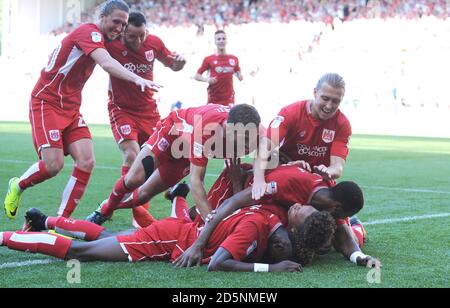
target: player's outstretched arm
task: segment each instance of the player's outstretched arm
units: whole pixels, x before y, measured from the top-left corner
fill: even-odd
[[[175,52],[172,53],[172,54],[168,56],[169,58],[173,60],[173,63],[171,67],[170,68],[175,72],[181,71],[185,66],[187,62],[185,58],[179,54]]]
[[[109,53],[103,48],[98,48],[90,54],[93,60],[103,68],[106,72],[115,77],[121,79],[134,83],[141,88],[141,91],[145,91],[145,88],[148,88],[153,91],[157,92],[161,86],[149,80],[144,79],[128,70],[123,67],[118,61],[111,57]]]
[[[208,266],[208,271],[216,271],[239,272],[299,272],[303,271],[301,265],[297,263],[290,261],[283,261],[279,263],[275,264],[269,264],[247,263],[239,261],[233,259],[230,253],[224,248],[220,247],[213,256]]]
[[[191,193],[196,205],[196,206],[200,213],[200,214],[204,220],[212,210],[209,204],[207,195],[206,191],[204,187],[204,180],[206,172],[206,167],[202,167],[191,164]]]
[[[174,264],[178,267],[189,267],[197,265],[200,265],[203,256],[202,251],[204,247],[206,247],[210,237],[219,223],[238,209],[254,205],[254,202],[252,198],[252,192],[251,188],[247,188],[224,202],[214,215],[207,221],[199,237],[195,243],[174,261]]]
[[[343,175],[343,172],[345,164],[345,160],[340,157],[335,156],[331,156],[330,161],[330,166],[328,167],[324,165],[316,166],[314,166],[314,172],[319,174],[326,180],[335,180],[339,178]]]
[[[265,172],[269,166],[269,159],[271,156],[272,150],[279,146],[274,143],[266,137],[262,137],[259,147],[257,156],[254,162],[254,183],[252,187],[252,198],[257,201],[261,199],[265,195],[267,187],[267,184],[265,180]],[[274,163],[278,166],[278,162],[271,162],[271,164]]]
[[[348,225],[340,225],[337,229],[335,234],[335,238],[333,244],[336,250],[342,254],[346,258],[355,264],[359,266],[369,267],[369,268],[382,266],[381,265],[380,261],[370,256],[364,254],[359,247],[352,234],[353,231],[351,229]]]

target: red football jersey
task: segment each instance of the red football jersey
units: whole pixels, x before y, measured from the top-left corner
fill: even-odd
[[[105,48],[105,40],[103,35],[99,28],[94,24],[84,24],[66,36],[50,56],[47,67],[42,70],[40,78],[32,92],[32,96],[38,99],[67,110],[79,110],[81,104],[83,87],[91,75],[95,67],[96,63],[90,56],[93,51],[99,48]]]
[[[208,104],[218,104],[228,106],[235,103],[235,93],[233,85],[233,75],[241,70],[239,66],[239,61],[237,57],[232,55],[219,55],[215,54],[205,58],[197,73],[202,74],[206,71],[209,71],[210,77],[214,77],[217,79],[217,83],[208,86]]]
[[[169,116],[174,123],[174,127],[171,134],[178,134],[185,138],[190,147],[190,151],[189,155],[191,163],[198,166],[206,166],[208,163],[208,158],[226,158],[226,153],[225,136],[223,126],[227,120],[230,108],[222,105],[211,104],[205,106],[180,110],[172,112]],[[205,145],[210,145],[212,138],[217,139],[219,144],[214,144],[211,149],[205,148]],[[216,136],[216,133],[220,133],[222,136]]]
[[[168,57],[173,53],[168,50],[160,38],[149,34],[140,50],[136,52],[130,49],[120,40],[113,41],[106,44],[106,48],[113,58],[114,58],[127,69],[145,79],[149,80],[153,80],[154,61],[157,59],[166,66],[171,66],[174,60]],[[153,96],[154,92],[147,88],[143,93],[133,82],[126,81],[110,76],[109,100],[109,104],[118,106],[129,111],[152,113],[157,112],[157,106]]]
[[[268,240],[272,233],[276,231],[281,226],[281,222],[277,216],[263,210],[259,206],[255,206],[239,210],[223,220],[217,227],[211,236],[207,246],[204,248],[204,257],[207,258],[212,256],[219,247],[226,249],[232,255],[233,259],[240,261],[253,262],[260,261],[266,251],[268,244]]]
[[[322,165],[330,166],[330,156],[337,156],[346,159],[349,151],[348,145],[352,132],[350,123],[344,114],[339,109],[334,117],[326,121],[321,122],[312,117],[309,101],[301,101],[288,106],[282,109],[278,115],[272,122],[267,132],[268,139],[275,140],[277,135],[280,143],[280,151],[294,161],[303,160],[309,163],[311,167]]]

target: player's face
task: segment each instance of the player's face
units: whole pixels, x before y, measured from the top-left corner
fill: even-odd
[[[127,24],[129,14],[124,11],[117,9],[107,16],[103,15],[101,17],[101,27],[104,35],[110,40],[114,40],[120,36],[123,32]]]
[[[215,36],[215,43],[218,49],[224,49],[226,47],[227,43],[227,39],[226,34],[220,33],[216,35]]]
[[[134,51],[138,51],[142,46],[147,37],[146,25],[142,25],[141,27],[137,27],[133,25],[129,24],[126,28],[124,34],[124,41],[127,47],[133,50]]]
[[[273,263],[277,263],[286,260],[290,259],[292,256],[292,245],[287,232],[284,227],[280,227],[273,233],[269,239],[268,252],[267,258]]]
[[[321,89],[314,89],[315,100],[312,106],[312,112],[314,117],[319,120],[324,121],[329,119],[333,117],[337,112],[345,94],[345,90],[341,88],[337,89],[332,87],[326,83],[324,83]]]

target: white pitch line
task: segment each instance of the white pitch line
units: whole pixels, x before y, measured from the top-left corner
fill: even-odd
[[[414,188],[400,188],[392,187],[374,186],[362,185],[361,187],[369,189],[381,190],[400,191],[406,192],[423,193],[437,194],[450,195],[450,191],[443,191],[433,190]],[[0,163],[22,164],[31,165],[35,163],[34,161],[12,160],[8,160],[0,159]],[[104,170],[111,170],[115,171],[120,170],[120,167],[115,167],[99,165],[95,165],[95,169]],[[206,176],[216,178],[220,175],[218,174],[207,173]]]
[[[0,270],[5,269],[10,269],[24,267],[28,266],[41,265],[49,264],[57,262],[59,262],[61,261],[48,259],[49,260],[33,260],[21,262],[15,262],[0,264]]]
[[[363,222],[363,225],[366,226],[375,225],[390,224],[394,223],[405,222],[421,220],[439,218],[450,217],[450,213],[440,213],[438,214],[430,214],[419,216],[415,216],[399,218],[386,219],[370,221],[368,222]]]

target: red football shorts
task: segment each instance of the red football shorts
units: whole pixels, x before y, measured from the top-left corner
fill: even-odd
[[[140,145],[144,144],[155,131],[157,124],[160,120],[160,117],[158,112],[139,114],[119,108],[115,106],[110,106],[109,109],[110,123],[113,134],[116,141],[119,144],[127,140],[136,141]]]
[[[174,125],[171,119],[167,118],[163,122],[159,122],[154,133],[144,145],[147,146],[151,149],[153,153],[160,163],[159,168],[160,176],[165,184],[170,187],[178,183],[190,173],[190,162],[188,158],[175,158],[172,154],[172,143],[180,136],[171,134],[170,133]]]
[[[64,110],[42,100],[34,98],[32,98],[30,104],[30,121],[32,128],[32,132],[33,142],[37,153],[40,157],[40,153],[43,148],[56,148],[64,150],[65,155],[68,155],[68,146],[77,141],[84,139],[92,139],[89,129],[82,116],[77,110]]]

